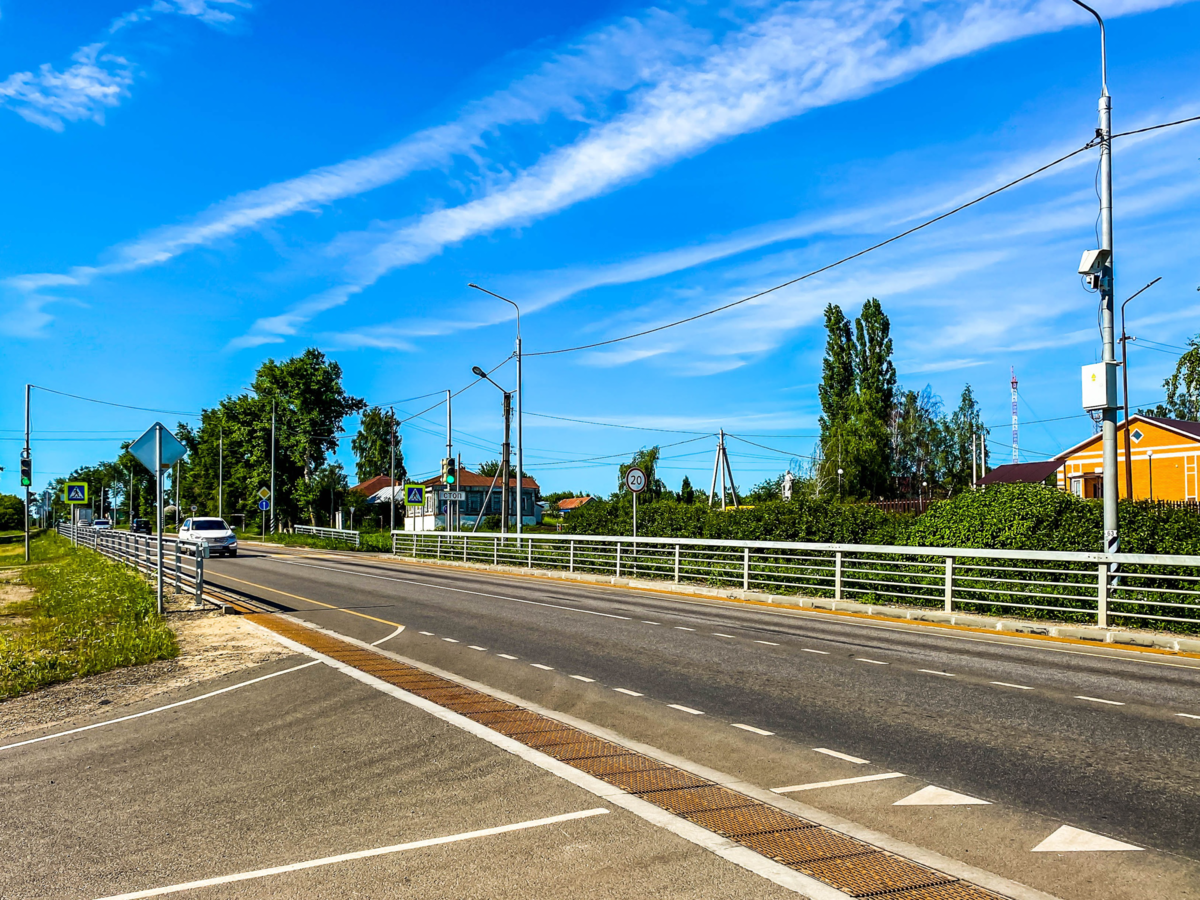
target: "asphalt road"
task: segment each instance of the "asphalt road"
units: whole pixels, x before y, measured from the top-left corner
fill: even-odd
[[[849,777],[869,771],[837,757],[815,757],[812,747],[870,761],[870,771],[894,771],[991,802],[1026,822],[1064,822],[1162,852],[1182,872],[1196,874],[1200,852],[1200,709],[1200,661],[911,626],[894,626],[817,614],[788,614],[735,604],[683,600],[642,592],[333,555],[259,554],[251,550],[235,560],[209,561],[206,576],[353,636],[376,640],[396,621],[408,629],[389,649],[578,713],[644,740],[656,740],[727,771],[742,770],[768,787],[797,783],[788,779]],[[833,799],[819,799],[844,815],[858,811],[864,799]],[[737,724],[773,733],[769,747],[753,731],[716,728]]]

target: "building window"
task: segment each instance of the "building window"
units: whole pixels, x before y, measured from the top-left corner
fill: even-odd
[[[1131,433],[1131,437],[1134,442],[1139,442],[1145,436],[1140,430],[1135,428]]]
[[[1070,479],[1072,494],[1078,497],[1083,497],[1083,479],[1078,477],[1074,477]]]

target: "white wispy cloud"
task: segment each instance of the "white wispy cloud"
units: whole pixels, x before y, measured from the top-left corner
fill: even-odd
[[[654,85],[631,94],[627,111],[592,129],[574,143],[551,152],[505,184],[472,201],[423,215],[382,235],[374,231],[341,241],[360,250],[348,264],[349,284],[364,290],[390,271],[425,261],[450,246],[499,229],[523,225],[613,190],[720,142],[807,111],[857,98],[943,62],[1025,36],[1085,23],[1078,8],[1053,0],[994,0],[988,3],[958,2],[932,7],[917,0],[835,2],[786,3],[715,44],[701,61],[671,68]],[[1169,5],[1176,0],[1120,0],[1107,11],[1111,16]],[[239,342],[242,347],[274,339],[268,320],[259,320]]]
[[[134,67],[121,53],[108,50],[113,36],[134,25],[162,15],[177,15],[196,19],[211,25],[223,25],[235,20],[229,8],[248,7],[242,0],[155,0],[149,4],[115,18],[105,30],[108,39],[82,46],[71,55],[72,65],[59,71],[52,63],[43,63],[37,70],[13,73],[0,83],[0,105],[7,106],[27,121],[59,132],[63,131],[66,123],[88,120],[103,124],[105,111],[116,106],[127,96],[134,79]]]

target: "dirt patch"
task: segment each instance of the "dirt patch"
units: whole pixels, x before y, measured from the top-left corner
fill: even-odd
[[[0,701],[0,741],[34,730],[67,723],[71,720],[100,713],[116,715],[121,708],[180,687],[215,678],[294,653],[238,616],[209,611],[192,611],[188,600],[168,602],[168,622],[175,634],[180,648],[179,658],[124,668],[55,685],[18,697]],[[19,589],[11,585],[0,585],[0,604],[7,595],[1,592]]]

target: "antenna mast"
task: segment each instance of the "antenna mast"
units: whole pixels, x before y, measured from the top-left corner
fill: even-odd
[[[1012,460],[1013,464],[1018,463],[1018,382],[1015,376],[1015,368],[1010,367],[1011,376],[1011,412],[1012,434]]]

